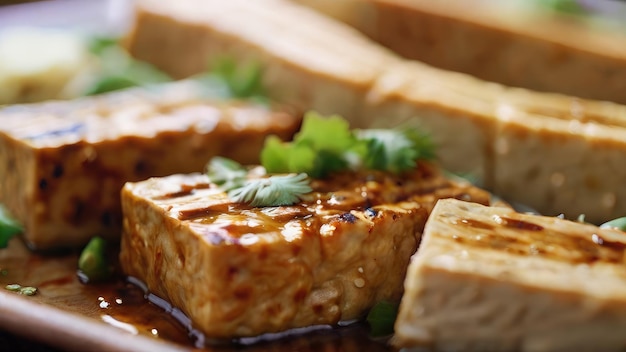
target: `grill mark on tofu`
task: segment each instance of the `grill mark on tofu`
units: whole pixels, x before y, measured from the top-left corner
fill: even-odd
[[[460,217],[454,214],[446,214],[442,221],[456,226],[468,228],[468,231],[460,231],[440,234],[443,236],[447,236],[457,242],[470,246],[488,249],[501,249],[511,254],[527,256],[540,256],[574,264],[598,262],[619,263],[625,262],[626,243],[604,240],[593,228],[589,228],[587,233],[574,235],[568,234],[566,230],[546,229],[541,225],[519,218],[519,214],[501,215],[494,215],[486,221]]]

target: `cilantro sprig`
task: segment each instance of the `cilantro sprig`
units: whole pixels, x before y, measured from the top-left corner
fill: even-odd
[[[234,160],[218,156],[211,159],[207,167],[207,173],[212,182],[216,184],[226,191],[229,191],[243,186],[246,180],[248,172],[243,166]]]
[[[0,204],[0,248],[6,248],[10,239],[17,234],[22,232],[23,230],[22,226],[14,219],[10,215],[6,209]]]
[[[98,78],[92,86],[88,90],[84,95],[94,95],[113,91],[132,87],[158,83],[168,82],[172,80],[167,74],[148,63],[134,59],[120,44],[118,38],[102,37],[93,37],[88,44],[88,48],[94,55],[98,57],[101,67],[101,72]]]
[[[267,206],[271,206],[290,205],[298,202],[301,196],[312,191],[306,174],[300,173],[301,174],[274,175],[267,178],[252,179],[245,182],[242,187],[233,189],[229,192],[229,196],[236,202],[249,204],[256,207]]]
[[[229,194],[235,202],[247,203],[253,206],[273,206],[294,204],[305,194],[312,191],[308,178],[322,178],[334,172],[352,169],[373,169],[399,173],[416,167],[417,160],[434,158],[434,148],[428,136],[415,129],[395,130],[351,130],[348,122],[337,115],[325,117],[315,112],[308,112],[304,117],[302,127],[292,142],[284,142],[275,136],[268,137],[260,156],[261,163],[269,177],[248,177],[248,170],[235,161],[221,157],[215,157],[208,164],[207,173],[211,180]]]
[[[248,178],[248,171],[245,167],[233,160],[221,157],[214,157],[209,163],[207,169],[207,173],[210,179],[222,189],[227,192],[229,196],[234,202],[241,203],[247,203],[254,207],[273,206],[291,205],[299,201],[301,196],[312,191],[309,185],[308,176],[303,173],[298,174],[272,175],[268,177]]]
[[[128,88],[172,81],[170,76],[150,63],[134,59],[123,47],[118,38],[104,37],[93,37],[87,45],[91,53],[98,57],[101,67],[101,71],[96,81],[85,94],[92,95]],[[261,65],[257,62],[240,63],[228,56],[222,56],[211,62],[206,73],[195,76],[195,80],[205,85],[213,96],[224,99],[246,99],[265,104],[268,100],[262,81],[263,73]]]
[[[303,172],[315,178],[323,177],[332,172],[347,169],[350,165],[350,155],[355,153],[359,148],[364,150],[365,144],[358,142],[355,135],[351,132],[347,121],[336,115],[325,118],[314,112],[309,112],[304,117],[301,129],[292,142],[284,142],[277,137],[273,136],[268,137],[260,156],[261,162],[269,173]]]
[[[333,172],[349,169],[356,169],[360,168],[381,170],[399,173],[415,167],[418,159],[430,159],[434,157],[434,146],[427,135],[416,129],[385,129],[351,130],[347,121],[336,115],[325,117],[315,112],[308,112],[304,117],[301,131],[297,134],[292,142],[283,142],[277,137],[268,137],[260,156],[262,164],[269,173],[302,172],[316,178],[324,177]]]

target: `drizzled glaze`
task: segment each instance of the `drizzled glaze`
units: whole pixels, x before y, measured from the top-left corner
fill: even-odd
[[[425,163],[420,167],[407,173],[396,175],[380,171],[352,172],[338,173],[327,179],[313,179],[311,185],[314,191],[304,196],[301,203],[289,206],[255,208],[245,204],[232,203],[225,194],[217,191],[217,186],[205,182],[209,179],[200,178],[197,183],[182,184],[179,190],[165,193],[154,193],[152,199],[166,205],[171,215],[182,221],[191,222],[196,231],[207,234],[211,243],[221,242],[215,238],[226,236],[234,238],[247,234],[258,234],[262,232],[282,231],[286,223],[297,221],[306,231],[316,231],[322,224],[309,219],[316,215],[350,223],[356,221],[350,211],[367,211],[375,216],[376,212],[375,207],[384,204],[390,204],[412,200],[421,203],[425,200],[432,200],[434,196],[463,198],[469,196],[466,189],[457,185],[442,177],[434,166]]]

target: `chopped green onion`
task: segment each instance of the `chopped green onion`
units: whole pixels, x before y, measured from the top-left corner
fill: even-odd
[[[19,291],[19,290],[21,287],[21,285],[17,284],[10,284],[5,287],[6,291],[7,290],[15,292]]]
[[[18,284],[10,284],[5,287],[5,289],[9,291],[16,292],[22,295],[31,296],[35,295],[37,292],[37,288],[29,286],[22,286]]]
[[[102,238],[98,236],[92,238],[83,250],[79,258],[78,266],[80,273],[84,275],[88,282],[100,281],[108,279],[111,275],[112,271],[106,256],[106,241]]]
[[[385,301],[381,301],[374,306],[368,313],[366,320],[370,327],[370,334],[375,337],[387,336],[394,333],[394,326],[398,310],[398,304]]]
[[[0,205],[0,248],[6,248],[10,239],[15,235],[22,232],[23,230],[22,226],[15,220],[11,217],[6,209]]]

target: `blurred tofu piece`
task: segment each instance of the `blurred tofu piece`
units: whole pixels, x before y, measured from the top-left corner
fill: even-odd
[[[305,195],[302,202],[291,206],[254,208],[244,204],[234,203],[203,174],[178,175],[125,184],[122,194],[124,220],[120,259],[124,273],[142,280],[151,292],[166,300],[189,316],[195,327],[211,338],[225,339],[257,335],[313,325],[330,324],[362,318],[373,305],[382,300],[399,301],[408,261],[415,250],[428,215],[438,199],[452,197],[489,204],[490,195],[466,182],[458,183],[445,179],[435,165],[423,162],[414,170],[398,175],[375,171],[350,172],[334,174],[323,180],[312,180],[313,192]],[[251,177],[262,177],[251,170]]]
[[[148,88],[139,88],[71,101],[58,101],[45,103],[8,106],[0,110],[0,201],[25,228],[24,236],[31,249],[48,249],[83,245],[95,234],[118,240],[121,229],[120,191],[125,181],[133,181],[180,172],[202,172],[208,159],[216,155],[223,155],[245,163],[258,162],[258,156],[267,135],[274,134],[289,140],[300,124],[300,116],[287,111],[272,111],[265,107],[241,102],[218,102],[207,98],[199,84],[189,81]]]
[[[590,8],[581,18],[555,13],[538,2],[511,1],[507,2],[453,0],[444,2],[424,0],[292,0],[298,3],[308,6],[356,28],[374,40],[404,57],[419,60],[438,68],[471,74],[481,79],[537,91],[561,93],[587,99],[604,100],[625,104],[626,96],[626,36],[618,25],[610,23],[626,13],[626,6],[614,1],[578,2]],[[594,10],[602,11],[594,16]]]
[[[394,346],[399,347],[427,346],[435,350],[474,351],[622,351],[626,345],[626,341],[619,332],[626,328],[626,268],[625,264],[626,233],[557,218],[517,213],[506,207],[492,207],[451,199],[437,202],[426,225],[419,250],[411,259],[405,283],[405,289],[395,326]]]

